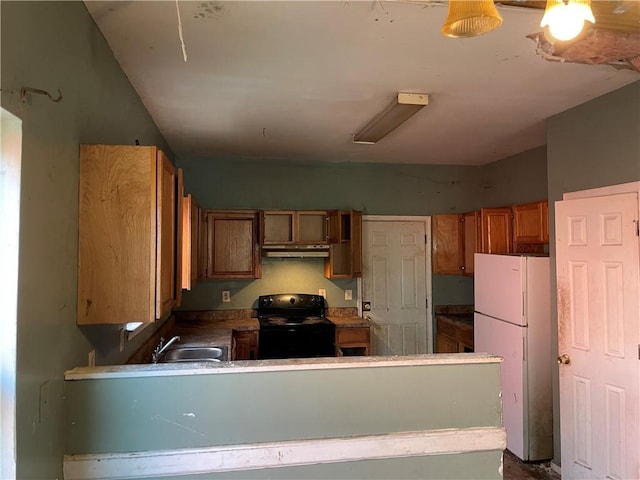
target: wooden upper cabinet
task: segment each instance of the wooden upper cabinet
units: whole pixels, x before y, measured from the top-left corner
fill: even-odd
[[[327,211],[260,211],[260,220],[261,244],[327,244]]]
[[[362,276],[362,213],[354,210],[344,211],[328,211],[328,239],[330,246],[329,255],[325,262],[325,277],[330,278],[353,278]]]
[[[152,322],[169,314],[175,303],[176,287],[176,174],[173,166],[163,153],[153,146],[81,145],[80,150],[78,288],[77,324],[121,324],[129,322]]]
[[[548,243],[548,205],[547,201],[538,202],[512,206],[513,214],[514,242],[525,243]]]
[[[188,194],[182,198],[182,230],[183,234],[182,245],[182,288],[190,291],[199,278],[198,272],[199,264],[199,246],[200,242],[199,237],[200,213],[200,209],[192,195]]]
[[[461,274],[464,258],[463,227],[463,223],[459,214],[441,214],[432,217],[432,238],[433,260],[433,274]]]
[[[259,254],[259,247],[257,239],[258,221],[257,211],[227,211],[207,210],[206,215],[207,241],[207,261],[205,278],[210,279],[241,278],[261,278],[261,266]]]
[[[183,268],[182,264],[183,260],[184,236],[183,221],[184,223],[183,207],[184,187],[183,170],[178,167],[176,176],[174,201],[176,208],[174,213],[176,234],[175,255],[175,271],[176,273],[174,285],[175,291],[175,307],[181,306],[183,283],[182,277],[183,273]]]
[[[464,259],[463,264],[463,275],[468,276],[472,276],[474,273],[474,257],[475,253],[481,252],[481,233],[480,229],[481,223],[479,210],[462,214]]]
[[[481,228],[481,243],[482,253],[502,254],[513,252],[512,229],[512,211],[511,207],[505,207],[503,208],[484,208],[480,210]]]

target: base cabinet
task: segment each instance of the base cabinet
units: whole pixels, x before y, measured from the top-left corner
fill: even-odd
[[[472,327],[463,326],[456,322],[449,321],[445,318],[437,318],[436,353],[469,353],[474,351],[473,332]]]
[[[232,347],[231,360],[254,360],[258,359],[258,340],[259,336],[257,331],[242,331],[234,330],[232,338]]]
[[[370,327],[336,327],[336,356],[349,356],[370,355]]]

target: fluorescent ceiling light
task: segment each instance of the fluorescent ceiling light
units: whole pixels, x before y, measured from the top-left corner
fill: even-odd
[[[428,105],[429,95],[417,93],[398,93],[393,102],[383,111],[370,122],[359,132],[353,136],[353,143],[370,144],[374,144],[407,120],[425,106]]]

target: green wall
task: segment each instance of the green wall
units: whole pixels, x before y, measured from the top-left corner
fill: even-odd
[[[317,164],[236,159],[178,157],[176,164],[184,169],[185,191],[192,194],[203,208],[255,209],[358,209],[369,215],[412,215],[423,216],[444,213],[460,213],[484,207],[502,206],[539,200],[547,198],[546,148],[543,146],[481,167],[432,165],[403,165],[352,163]],[[263,279],[252,281],[229,281],[201,282],[190,292],[185,292],[181,310],[203,310],[221,308],[250,308],[258,295],[290,290],[314,293],[320,288],[326,288],[328,306],[356,306],[356,280],[331,281],[324,278],[322,261],[294,261],[288,260],[264,261]],[[433,278],[433,304],[473,304],[473,278],[458,276],[437,276]],[[231,290],[233,302],[221,304],[221,290]],[[344,289],[354,290],[354,301],[344,301]]]
[[[562,193],[636,181],[640,181],[640,80],[632,84],[600,97],[550,118],[547,122],[548,158],[548,183],[549,203],[551,274],[552,336],[553,354],[557,356],[557,328],[555,250],[555,225],[554,202],[562,199]],[[554,439],[560,439],[558,380],[558,371],[554,368]],[[560,441],[555,441],[554,446],[554,461],[560,465]]]
[[[81,2],[19,2],[1,1],[1,106],[22,119],[23,131],[17,338],[16,428],[17,432],[17,478],[25,479],[61,478],[65,429],[63,372],[71,367],[87,364],[88,351],[96,347],[98,363],[119,363],[125,361],[154,329],[150,327],[121,353],[118,348],[118,327],[88,327],[81,329],[76,326],[78,205],[78,155],[80,143],[116,143],[133,144],[137,138],[141,144],[159,145],[168,151],[163,138],[114,58],[104,39]],[[24,86],[55,92],[61,89],[63,100],[55,104],[43,95],[28,95],[26,105],[20,104],[19,91]]]

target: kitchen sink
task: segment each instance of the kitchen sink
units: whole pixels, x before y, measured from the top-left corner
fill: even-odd
[[[217,346],[213,347],[182,347],[168,350],[162,354],[158,360],[158,363],[194,362],[219,362],[227,360],[227,346]]]

